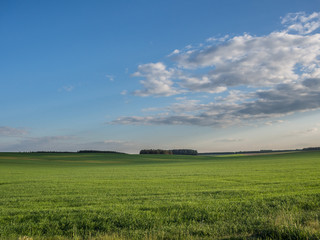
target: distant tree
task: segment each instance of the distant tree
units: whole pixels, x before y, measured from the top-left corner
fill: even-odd
[[[179,155],[196,155],[198,154],[197,150],[187,149],[178,149],[172,150],[154,149],[144,149],[140,151],[140,154],[163,154],[172,155],[170,154]]]
[[[307,148],[303,148],[304,151],[309,151],[316,150],[320,150],[320,147],[309,147]]]
[[[172,151],[172,154],[177,155],[196,155],[198,154],[197,150],[187,149],[175,149],[170,151]]]
[[[143,149],[145,150],[141,150],[140,153],[141,154],[165,154],[169,155],[173,153],[169,150],[155,149]]]

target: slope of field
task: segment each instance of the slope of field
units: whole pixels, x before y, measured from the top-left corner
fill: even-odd
[[[90,154],[62,153],[51,154],[41,153],[0,153],[0,239],[85,239],[272,239],[320,239],[320,151],[254,156],[185,156],[163,155]]]

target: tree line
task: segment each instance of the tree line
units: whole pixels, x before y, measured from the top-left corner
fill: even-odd
[[[309,151],[320,150],[320,147],[310,147],[306,148],[303,148],[303,151]]]
[[[140,154],[158,154],[175,155],[196,155],[198,154],[197,150],[187,149],[175,149],[171,150],[155,149],[144,149],[140,151]]]
[[[119,154],[123,154],[125,153],[114,151],[108,151],[92,150],[80,150],[76,152],[68,151],[30,151],[25,153],[102,153]]]

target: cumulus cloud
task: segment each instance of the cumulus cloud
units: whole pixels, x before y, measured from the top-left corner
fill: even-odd
[[[320,93],[319,89],[315,89],[309,86],[305,86],[309,79],[307,79],[301,84],[283,84],[279,85],[275,88],[270,90],[259,91],[255,93],[257,99],[256,101],[243,104],[243,108],[239,112],[243,114],[272,116],[273,115],[282,115],[299,111],[304,111],[318,109],[320,108]],[[317,80],[317,84],[320,84],[320,78]]]
[[[226,97],[220,97],[219,100],[206,103],[199,103],[199,100],[188,100],[185,105],[181,102],[174,103],[166,108],[160,109],[164,113],[152,116],[144,116],[122,117],[117,119],[112,122],[113,124],[158,125],[190,125],[207,126],[224,127],[262,119],[285,116],[285,115],[300,111],[314,110],[320,108],[320,91],[306,85],[310,79],[307,79],[300,84],[291,83],[281,84],[274,88],[267,90],[260,90],[253,93],[249,93],[237,91],[230,91]],[[320,80],[313,79],[312,81],[320,84]]]
[[[273,32],[264,36],[254,36],[245,34],[231,38],[228,35],[219,39],[211,38],[206,41],[214,44],[207,44],[195,49],[191,47],[180,50],[176,49],[170,54],[171,58],[176,65],[168,69],[163,63],[151,63],[139,65],[138,70],[133,76],[145,77],[141,82],[145,89],[136,91],[136,95],[146,96],[151,95],[168,96],[181,93],[182,90],[215,93],[225,91],[229,87],[239,86],[243,85],[256,87],[269,86],[281,83],[295,82],[307,77],[319,77],[320,73],[319,63],[320,47],[320,34],[309,34],[320,27],[320,13],[314,13],[308,16],[304,13],[297,13],[295,14],[289,14],[283,18],[282,23],[287,27],[282,31]],[[296,29],[299,34],[292,34],[291,29]],[[198,69],[204,69],[202,74],[196,74]],[[296,26],[301,26],[301,30]]]
[[[182,101],[177,99],[170,105],[161,109],[155,109],[160,113],[146,116],[127,116],[118,118],[111,123],[116,124],[159,124],[213,126],[225,126],[244,123],[250,121],[272,118],[279,117],[301,111],[320,109],[320,34],[314,32],[320,27],[320,13],[313,13],[309,15],[302,13],[289,14],[282,19],[284,29],[280,31],[275,31],[263,36],[256,36],[247,34],[231,37],[213,38],[207,39],[206,43],[195,48],[191,46],[180,50],[175,50],[170,56],[171,64],[162,62],[139,65],[138,70],[133,76],[144,78],[140,81],[144,89],[134,92],[139,96],[169,96],[183,94],[189,98]],[[195,93],[209,94],[212,99],[202,100],[192,98]],[[275,122],[272,119],[268,122]]]
[[[151,116],[137,116],[121,117],[111,122],[111,124],[123,124],[146,125],[187,125],[210,126],[223,126],[235,124],[237,122],[239,122],[239,118],[235,116],[235,112],[239,110],[239,106],[231,101],[222,102],[222,101],[217,102],[201,103],[197,100],[187,100],[179,99],[178,101],[164,108],[153,109],[161,112],[159,114]]]
[[[28,133],[29,132],[24,129],[18,128],[14,128],[6,126],[0,126],[0,136],[6,136],[4,137],[13,136],[22,136],[28,134]]]
[[[304,79],[303,85],[311,89],[316,90],[320,90],[320,78],[310,78],[305,80]]]
[[[222,88],[239,86],[243,85],[256,87],[269,86],[281,83],[299,81],[304,73],[310,77],[319,74],[319,59],[317,58],[320,54],[320,35],[305,36],[288,34],[283,32],[275,32],[263,37],[257,37],[246,35],[234,37],[224,44],[211,46],[200,50],[179,54],[174,59],[181,68],[192,69],[208,68],[207,73],[200,75],[188,76],[186,73],[182,78],[181,86],[193,91],[213,92],[217,92],[217,89],[226,90]]]
[[[172,79],[173,79],[176,73],[174,69],[167,69],[163,63],[159,62],[157,63],[153,63],[143,64],[138,66],[138,71],[133,74],[134,77],[143,77],[146,79],[140,81],[144,88],[145,89],[135,91],[134,95],[143,96],[155,95],[162,96],[168,96],[180,93],[180,91],[174,87],[174,83]]]

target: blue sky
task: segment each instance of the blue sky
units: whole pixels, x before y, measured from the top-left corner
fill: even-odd
[[[143,148],[193,148],[200,152],[272,149],[292,149],[319,145],[320,133],[320,4],[319,0],[297,1],[237,1],[185,1],[0,1],[0,108],[0,151],[32,151],[43,150],[74,151],[82,149],[112,150],[136,153]]]

